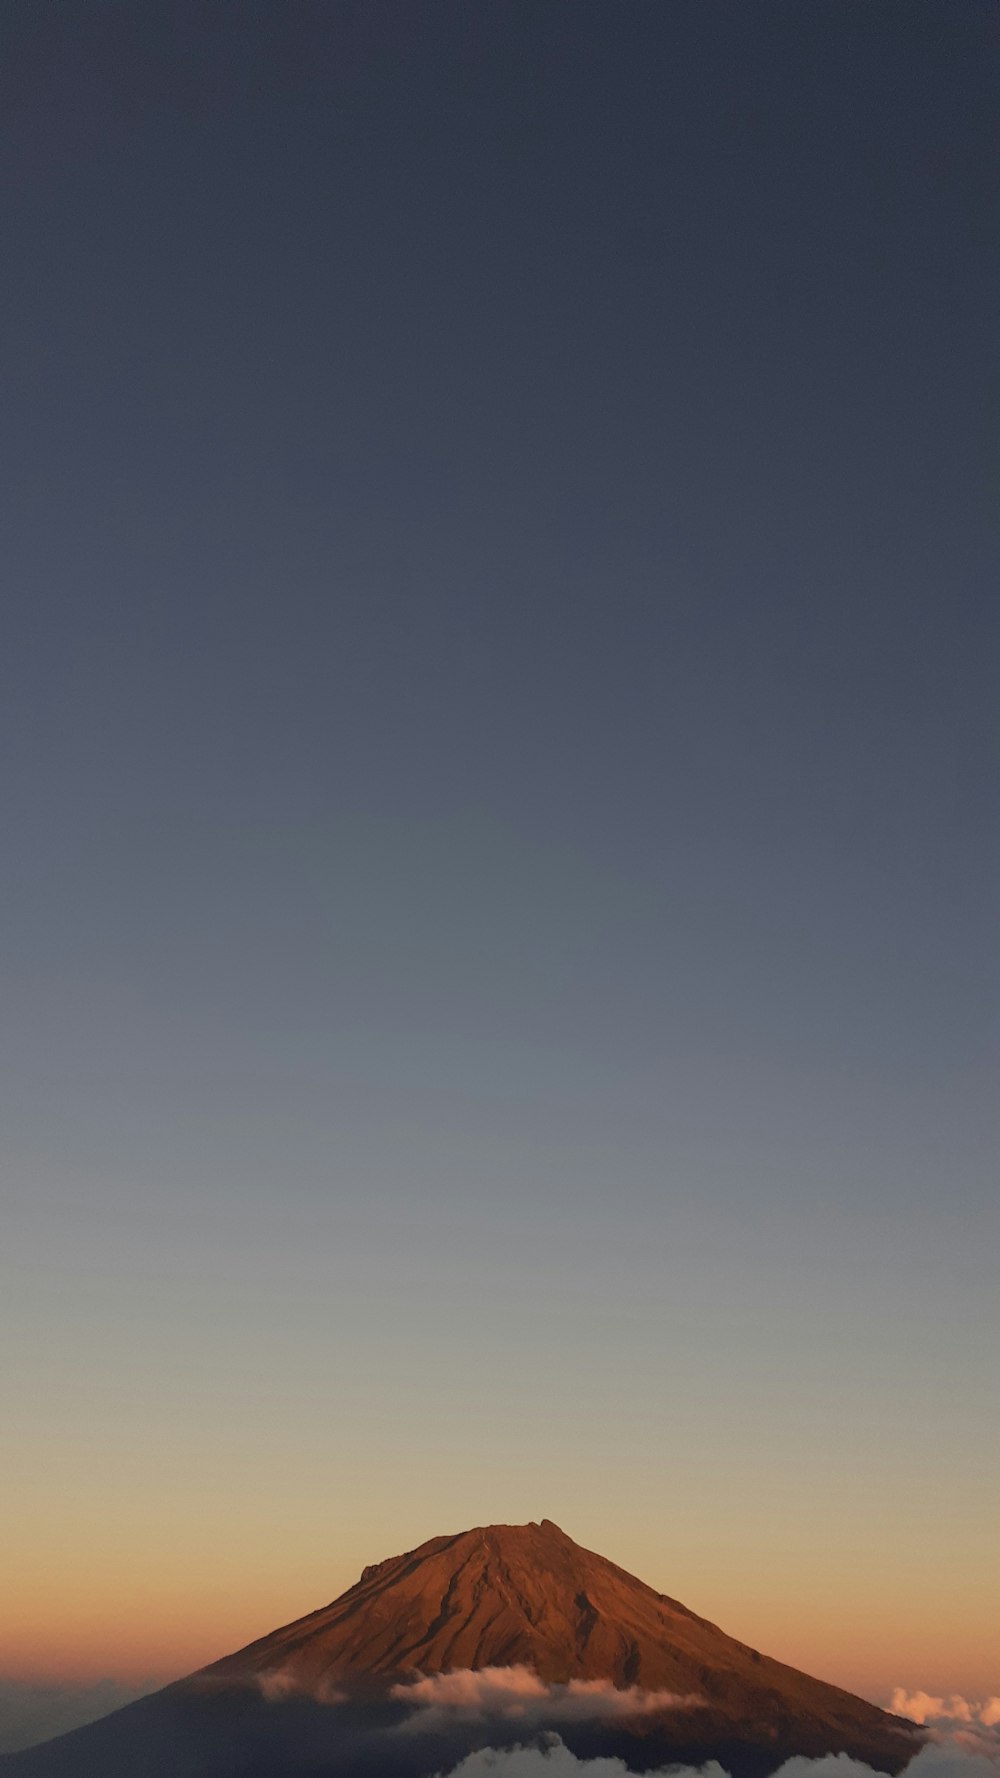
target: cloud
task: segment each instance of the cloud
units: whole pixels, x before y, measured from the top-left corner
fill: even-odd
[[[18,1751],[94,1721],[148,1693],[162,1682],[152,1680],[143,1684],[127,1685],[109,1678],[89,1684],[46,1685],[0,1678],[0,1754]]]
[[[898,1778],[998,1778],[998,1768],[992,1760],[950,1739],[925,1744],[905,1768]],[[879,1778],[867,1764],[841,1753],[816,1759],[799,1756],[791,1757],[772,1778]]]
[[[962,1748],[967,1754],[987,1758],[1000,1770],[1000,1697],[993,1696],[981,1701],[969,1700],[957,1693],[944,1698],[919,1691],[908,1694],[904,1688],[896,1688],[892,1695],[890,1710],[924,1726],[937,1744]]]
[[[472,1752],[449,1774],[447,1778],[634,1778],[622,1760],[614,1757],[578,1759],[557,1735],[546,1735],[538,1746],[517,1746],[507,1749],[485,1748]],[[729,1778],[717,1762],[710,1762],[702,1768],[670,1768],[670,1778]],[[659,1778],[656,1773],[648,1773],[645,1778]]]
[[[492,1667],[478,1670],[466,1669],[425,1677],[393,1687],[392,1696],[402,1702],[422,1707],[455,1710],[475,1716],[515,1712],[523,1702],[545,1700],[550,1689],[533,1670],[523,1664],[507,1667]]]
[[[556,1734],[544,1736],[539,1745],[481,1749],[469,1754],[448,1774],[448,1778],[634,1778],[622,1760],[615,1758],[579,1759]],[[957,1743],[941,1741],[924,1746],[899,1778],[996,1778],[1000,1768],[992,1759],[969,1751]],[[885,1778],[866,1764],[841,1753],[817,1759],[794,1757],[781,1766],[773,1778]],[[716,1761],[699,1768],[672,1766],[644,1778],[729,1778]]]
[[[703,1707],[705,1701],[696,1694],[676,1694],[666,1690],[647,1691],[640,1687],[618,1688],[606,1681],[574,1681],[569,1682],[561,1696],[555,1699],[555,1713],[558,1719],[570,1719],[619,1717],[632,1718]],[[551,1688],[552,1692],[560,1692],[562,1688]]]
[[[995,1744],[992,1752],[976,1747],[970,1747],[964,1735],[939,1738],[926,1745],[905,1770],[905,1778],[996,1778],[1000,1768],[1000,1747]]]
[[[322,1678],[305,1682],[291,1672],[280,1670],[275,1672],[264,1671],[255,1675],[255,1682],[262,1696],[269,1702],[282,1702],[294,1697],[307,1698],[322,1704],[337,1705],[347,1701],[347,1693],[338,1689]]]
[[[989,1728],[1000,1723],[1000,1696],[994,1696],[982,1702],[969,1701],[958,1693],[945,1697],[931,1695],[921,1690],[910,1693],[898,1686],[893,1693],[889,1707],[892,1712],[922,1725],[962,1723],[975,1723]]]
[[[613,1718],[633,1718],[698,1707],[703,1701],[693,1694],[683,1696],[666,1691],[647,1691],[640,1687],[617,1688],[609,1681],[571,1681],[567,1684],[547,1685],[533,1670],[523,1665],[463,1670],[423,1678],[393,1687],[392,1697],[417,1709],[402,1727],[408,1730],[437,1729],[449,1722],[494,1719],[531,1723],[584,1721]]]

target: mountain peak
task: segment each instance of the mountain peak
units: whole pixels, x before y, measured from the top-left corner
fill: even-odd
[[[494,1524],[432,1538],[415,1549],[371,1563],[340,1598],[162,1692],[71,1736],[2,1764],[18,1778],[133,1778],[138,1769],[163,1778],[215,1778],[248,1770],[287,1778],[336,1771],[355,1778],[392,1770],[399,1778],[421,1778],[456,1766],[468,1751],[554,1726],[579,1758],[618,1756],[630,1770],[716,1761],[737,1778],[765,1778],[791,1756],[844,1752],[884,1772],[897,1773],[921,1744],[921,1732],[860,1699],[768,1658],[574,1540],[550,1519],[518,1525]],[[469,1672],[492,1670],[479,1682]],[[421,1734],[398,1733],[412,1723]]]
[[[545,1683],[599,1682],[698,1703],[687,1713],[718,1740],[738,1735],[774,1746],[794,1724],[797,1749],[824,1752],[842,1748],[895,1770],[914,1749],[902,1724],[866,1702],[762,1655],[606,1559],[579,1545],[551,1519],[519,1525],[493,1524],[433,1538],[414,1549],[369,1565],[342,1597],[206,1670],[200,1678],[219,1684],[259,1684],[266,1693],[328,1695],[331,1689],[389,1689],[409,1679],[471,1669],[528,1667]]]
[[[475,1547],[476,1543],[502,1554],[506,1560],[517,1562],[535,1555],[546,1541],[558,1540],[568,1544],[572,1542],[553,1520],[543,1519],[518,1525],[500,1523],[471,1528],[467,1531],[431,1540],[417,1549],[367,1565],[362,1571],[354,1590],[382,1575],[387,1575],[397,1564],[406,1563],[434,1549],[463,1551],[466,1546]]]

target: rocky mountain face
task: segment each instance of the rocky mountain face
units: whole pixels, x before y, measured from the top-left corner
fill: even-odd
[[[553,1726],[578,1753],[615,1753],[633,1769],[716,1758],[739,1778],[761,1778],[793,1753],[816,1755],[842,1750],[884,1772],[897,1773],[921,1745],[914,1728],[856,1697],[768,1658],[574,1541],[549,1520],[518,1526],[495,1525],[432,1539],[418,1548],[367,1567],[356,1584],[335,1601],[110,1719],[0,1764],[9,1778],[116,1778],[215,1778],[217,1774],[278,1772],[399,1774],[402,1778],[445,1770],[473,1746],[508,1742]],[[491,1692],[466,1681],[463,1710],[447,1715],[456,1682],[434,1688],[435,1676],[486,1674]],[[508,1683],[527,1689],[530,1713],[502,1709],[504,1679],[494,1670],[517,1670]],[[443,1699],[423,1735],[398,1732],[428,1697]]]

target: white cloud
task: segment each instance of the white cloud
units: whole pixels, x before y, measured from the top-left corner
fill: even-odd
[[[1000,1723],[1000,1697],[994,1696],[982,1702],[971,1701],[956,1693],[946,1697],[931,1695],[922,1690],[909,1693],[899,1686],[893,1692],[889,1708],[895,1714],[904,1716],[921,1725],[962,1723],[967,1724],[976,1723],[989,1728]]]
[[[403,1702],[427,1708],[431,1707],[454,1710],[477,1716],[508,1711],[523,1702],[544,1700],[549,1688],[532,1669],[523,1664],[507,1667],[493,1667],[477,1670],[466,1669],[426,1677],[393,1687],[392,1696]]]
[[[291,1675],[282,1671],[272,1672],[265,1671],[256,1676],[256,1682],[262,1696],[270,1702],[280,1702],[295,1694],[298,1689]]]
[[[970,1721],[971,1717],[970,1707],[966,1701],[955,1693],[950,1699],[931,1695],[922,1690],[908,1693],[902,1688],[896,1688],[893,1692],[889,1707],[892,1712],[922,1725],[945,1718],[952,1720]]]
[[[620,1759],[611,1756],[580,1761],[555,1734],[544,1737],[540,1746],[517,1746],[507,1749],[486,1748],[471,1753],[449,1774],[449,1778],[635,1778]],[[705,1767],[698,1769],[672,1768],[669,1778],[728,1778],[722,1767],[710,1761]],[[658,1778],[656,1773],[648,1773],[645,1778]]]
[[[988,1748],[969,1744],[967,1737],[962,1734],[936,1739],[924,1747],[906,1769],[905,1778],[996,1778],[1000,1768],[1000,1749],[995,1744],[992,1753]]]
[[[347,1702],[347,1693],[337,1689],[328,1681],[321,1679],[306,1681],[287,1671],[279,1670],[272,1672],[265,1671],[255,1675],[255,1682],[263,1697],[270,1702],[281,1702],[294,1697],[308,1698],[316,1702],[331,1705]]]
[[[998,1769],[993,1761],[951,1740],[942,1740],[926,1744],[905,1767],[899,1778],[998,1778]],[[841,1752],[815,1759],[796,1755],[783,1764],[772,1778],[879,1778],[867,1764]]]
[[[987,1759],[1000,1770],[1000,1697],[994,1696],[978,1701],[967,1699],[958,1693],[942,1698],[919,1690],[908,1694],[904,1688],[896,1688],[889,1707],[897,1714],[908,1717],[926,1728],[937,1745],[961,1749],[968,1755]]]
[[[561,1719],[619,1716],[628,1718],[702,1708],[705,1701],[696,1694],[678,1694],[665,1690],[645,1690],[638,1686],[618,1688],[608,1681],[579,1681],[573,1680],[564,1688],[550,1687],[550,1694],[561,1694],[554,1697],[555,1715]]]
[[[523,1665],[465,1670],[425,1677],[393,1688],[393,1697],[417,1709],[403,1726],[408,1729],[437,1729],[447,1722],[492,1718],[533,1723],[638,1717],[696,1708],[703,1702],[693,1694],[683,1696],[666,1691],[647,1691],[640,1687],[617,1688],[609,1681],[572,1681],[563,1685],[547,1685],[533,1670]]]
[[[537,1746],[517,1746],[507,1749],[486,1748],[470,1754],[448,1774],[448,1778],[634,1778],[624,1763],[617,1758],[578,1759],[556,1735],[549,1735]],[[996,1778],[1000,1767],[991,1758],[972,1752],[953,1740],[934,1742],[921,1749],[900,1778]],[[867,1765],[841,1753],[817,1759],[797,1757],[785,1762],[773,1778],[885,1778]],[[715,1761],[701,1768],[667,1767],[656,1773],[647,1773],[645,1778],[729,1778]]]

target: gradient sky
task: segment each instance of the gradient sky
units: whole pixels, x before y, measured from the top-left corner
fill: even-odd
[[[0,1242],[0,1673],[15,1677],[175,1675],[328,1600],[369,1562],[447,1530],[544,1516],[759,1647],[881,1699],[892,1685],[1000,1692],[997,1335],[998,774],[996,709],[997,9],[983,0],[777,4],[711,0],[3,1],[3,528]]]

